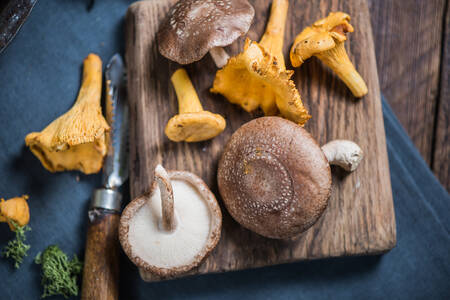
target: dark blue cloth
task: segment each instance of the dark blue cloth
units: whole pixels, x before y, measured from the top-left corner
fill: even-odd
[[[28,240],[32,247],[20,270],[14,270],[6,259],[0,259],[0,299],[38,299],[41,292],[39,267],[32,262],[35,255],[49,244],[59,244],[66,253],[76,253],[82,258],[85,241],[87,203],[93,188],[99,184],[99,176],[85,176],[74,172],[54,174],[48,173],[24,146],[24,135],[34,130],[40,130],[72,105],[80,85],[81,61],[90,52],[99,53],[105,62],[115,52],[123,50],[122,22],[129,1],[97,0],[92,12],[86,12],[87,1],[65,0],[40,0],[37,4],[29,19],[10,46],[0,56],[0,197],[8,198],[25,193],[30,194],[31,224],[33,231],[28,234]],[[206,275],[159,283],[145,283],[141,281],[136,269],[123,254],[121,264],[121,299],[211,298],[218,299],[278,298],[287,299],[450,299],[449,281],[450,277],[450,198],[427,167],[384,100],[383,107],[397,225],[398,246],[384,256],[345,258],[298,263],[224,274]],[[0,247],[13,237],[7,226],[0,224]]]

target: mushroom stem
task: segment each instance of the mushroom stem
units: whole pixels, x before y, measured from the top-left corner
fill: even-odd
[[[279,64],[284,71],[285,67],[285,63],[283,53],[283,46],[285,27],[289,2],[288,0],[274,0],[271,7],[270,17],[264,34],[261,39],[259,44],[264,47],[264,49],[277,58]]]
[[[96,55],[91,53],[84,59],[83,64],[83,71],[82,82],[77,99],[74,106],[79,105],[86,102],[92,102],[96,104],[96,105],[100,105],[101,96],[102,76],[102,62],[100,58]]]
[[[230,57],[226,51],[221,47],[213,47],[209,52],[215,64],[219,69],[225,66],[227,63]]]
[[[181,68],[172,74],[171,80],[175,89],[178,100],[179,110],[179,114],[200,112],[203,111],[203,108],[193,85],[185,69]]]
[[[344,46],[344,42],[336,42],[336,46],[329,50],[316,54],[318,58],[335,72],[338,76],[347,86],[351,91],[354,96],[358,98],[362,97],[368,93],[368,89],[364,81],[353,65],[348,56]]]
[[[330,165],[336,165],[340,167],[349,172],[351,172],[356,169],[363,158],[363,152],[359,146],[355,143],[351,141],[347,140],[334,140],[329,142],[321,147]]]
[[[159,187],[161,199],[162,215],[162,226],[164,230],[171,232],[176,228],[174,212],[174,203],[173,190],[169,175],[165,169],[161,165],[157,165],[155,169],[155,179]]]

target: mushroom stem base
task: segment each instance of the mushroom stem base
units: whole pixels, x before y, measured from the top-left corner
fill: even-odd
[[[363,152],[359,146],[355,143],[351,141],[347,140],[334,140],[322,146],[321,148],[325,155],[330,165],[336,165],[342,168],[348,172],[352,172],[356,169],[363,158]]]
[[[174,201],[173,190],[170,178],[165,169],[159,164],[155,169],[155,180],[159,186],[161,198],[162,216],[162,225],[163,229],[170,232],[176,229],[174,210]]]
[[[338,76],[346,85],[351,91],[354,96],[358,98],[362,97],[368,93],[368,89],[362,77],[357,71],[347,55],[343,42],[338,42],[335,48],[328,50],[316,55],[319,59],[334,71]]]
[[[285,62],[283,52],[283,45],[285,29],[287,15],[289,4],[289,0],[274,0],[271,7],[271,10],[269,20],[265,32],[260,41],[260,45],[268,52],[272,55],[276,57],[279,65],[282,70],[285,70]]]
[[[213,47],[209,52],[214,62],[219,69],[225,66],[227,63],[230,57],[226,51],[221,47]]]

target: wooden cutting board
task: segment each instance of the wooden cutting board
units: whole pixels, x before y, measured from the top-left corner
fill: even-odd
[[[364,160],[354,173],[348,174],[337,168],[332,168],[333,178],[333,189],[328,208],[316,224],[299,238],[295,240],[273,240],[262,237],[243,228],[232,219],[221,203],[224,219],[221,239],[217,247],[201,265],[189,274],[196,274],[229,271],[304,260],[355,255],[379,254],[394,248],[396,241],[396,230],[379,86],[368,7],[365,0],[338,1],[334,0],[308,1],[290,1],[284,48],[287,66],[291,70],[288,53],[295,36],[305,27],[332,11],[340,10],[351,14],[354,31],[346,45],[350,57],[367,83],[370,92],[361,100],[354,99],[345,85],[316,58],[311,58],[300,69],[296,69],[293,78],[312,117],[305,127],[321,144],[334,139],[349,139],[358,143],[366,154]],[[199,143],[175,143],[168,140],[164,133],[165,124],[171,116],[177,113],[177,100],[169,78],[178,65],[167,60],[159,54],[155,37],[159,25],[174,0],[152,0],[134,3],[126,14],[126,59],[128,67],[128,86],[131,116],[130,148],[131,158],[130,181],[132,199],[150,190],[155,164],[162,163],[167,169],[188,170],[202,177],[221,202],[217,187],[216,178],[218,160],[225,145],[234,131],[243,124],[256,117],[229,103],[221,95],[214,95],[209,92],[217,69],[209,55],[200,61],[186,67],[205,109],[223,115],[227,121],[227,128],[222,134],[210,141]],[[248,35],[250,39],[258,41],[264,30],[268,15],[271,1],[254,0],[255,18]],[[243,49],[243,37],[227,49],[233,56]]]

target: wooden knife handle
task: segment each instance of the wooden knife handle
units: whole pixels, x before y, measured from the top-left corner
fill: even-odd
[[[119,258],[118,228],[120,216],[118,212],[112,210],[102,209],[96,209],[94,214],[91,210],[88,229],[85,255],[82,288],[82,299],[89,300],[118,300]]]

